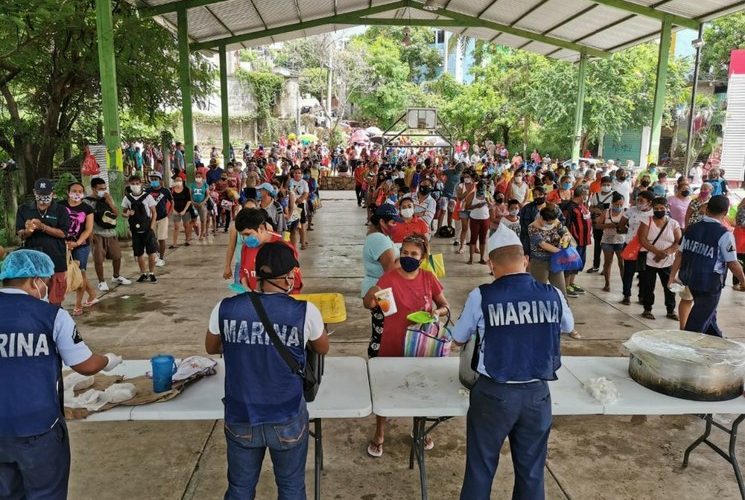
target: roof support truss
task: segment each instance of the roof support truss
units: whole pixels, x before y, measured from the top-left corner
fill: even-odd
[[[271,28],[260,31],[208,41],[191,44],[190,49],[195,50],[201,50],[283,34],[331,24],[346,25],[364,25],[368,24],[381,25],[385,24],[394,25],[416,25],[446,27],[481,27],[522,37],[532,41],[536,41],[579,52],[583,52],[592,57],[604,57],[609,54],[602,50],[565,40],[482,19],[441,8],[433,12],[446,19],[442,20],[388,19],[378,19],[366,17],[377,14],[394,11],[405,8],[413,8],[424,11],[422,3],[411,0],[400,0],[396,2],[328,17],[311,20],[296,24]],[[187,3],[203,5],[210,0],[183,0],[176,5]]]
[[[696,20],[664,12],[654,8],[630,2],[626,0],[589,0],[594,3],[614,8],[635,14],[656,19],[662,21],[667,18],[675,25],[696,30],[699,28],[700,22]]]

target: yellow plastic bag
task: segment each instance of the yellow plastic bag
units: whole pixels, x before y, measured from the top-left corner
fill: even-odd
[[[421,265],[421,269],[429,271],[433,273],[438,278],[444,278],[446,275],[445,269],[444,258],[442,253],[430,255]]]
[[[70,292],[78,290],[83,286],[83,282],[82,273],[79,266],[78,262],[72,259],[72,256],[69,250],[67,252],[67,270],[66,274],[67,286],[67,292]]]

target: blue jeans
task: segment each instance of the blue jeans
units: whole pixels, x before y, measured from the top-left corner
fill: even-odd
[[[0,499],[20,499],[33,500],[37,499],[54,500],[66,500],[70,467],[70,449],[67,429],[64,421],[60,421],[44,434],[28,437],[0,437]]]
[[[522,500],[544,500],[544,470],[547,452],[547,443],[552,423],[551,400],[548,384],[543,381],[521,384],[501,384],[481,375],[470,393],[470,405],[467,416],[467,455],[465,475],[461,492],[460,500],[490,500],[491,488],[505,438],[509,438],[515,476],[512,498]]]
[[[257,425],[243,424],[225,424],[225,432],[227,444],[228,478],[228,488],[224,498],[228,500],[247,500],[255,498],[257,485],[266,449],[269,449],[278,490],[278,500],[306,500],[305,477],[305,468],[308,446],[309,417],[305,406],[299,415],[281,423]]]
[[[685,326],[685,330],[693,332],[697,332],[720,337],[723,337],[723,333],[718,326],[717,321],[717,309],[721,294],[721,289],[714,292],[704,292],[690,289],[694,302]]]

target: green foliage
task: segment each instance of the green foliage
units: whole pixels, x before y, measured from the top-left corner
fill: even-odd
[[[79,181],[72,173],[64,172],[54,184],[54,195],[57,200],[61,202],[67,200],[68,190],[70,184]]]
[[[319,100],[319,102],[323,102],[327,87],[328,69],[320,67],[312,67],[308,68],[303,68],[300,74],[299,82],[301,94],[309,94]]]
[[[408,27],[412,43],[407,47],[400,43],[404,36],[405,27],[398,27],[372,26],[367,29],[362,37],[371,44],[378,40],[384,39],[400,45],[400,59],[409,66],[409,75],[410,81],[415,82],[434,78],[441,64],[442,59],[439,52],[432,45],[434,41],[434,31],[426,27]]]
[[[247,86],[250,90],[254,98],[256,106],[256,112],[259,125],[259,133],[262,137],[262,141],[271,136],[277,130],[271,115],[277,100],[281,93],[284,85],[284,77],[267,71],[251,71],[237,70],[236,75],[242,86]]]
[[[24,1],[0,0],[0,68],[0,89],[3,105],[0,109],[0,147],[17,160],[26,173],[27,183],[41,176],[49,176],[65,145],[78,139],[95,137],[100,114],[100,82],[95,3],[88,0],[30,0]],[[180,92],[178,84],[178,52],[174,35],[150,19],[139,19],[132,4],[115,1],[113,9],[119,104],[146,125],[157,125],[168,109],[180,106]],[[196,102],[201,102],[210,92],[213,82],[213,71],[202,56],[195,52],[191,60],[192,94]]]
[[[701,68],[704,75],[708,75],[708,79],[727,81],[731,50],[745,48],[745,13],[737,13],[715,20],[704,32],[704,43],[701,56]]]

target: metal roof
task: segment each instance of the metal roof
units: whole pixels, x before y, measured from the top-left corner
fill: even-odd
[[[697,29],[700,23],[745,9],[745,1],[718,0],[434,0],[427,2],[435,10],[426,9],[424,0],[129,0],[138,5],[141,15],[154,16],[162,24],[175,30],[178,10],[187,9],[190,46],[192,50],[214,49],[224,45],[229,50],[261,45],[319,34],[361,25],[384,24],[441,27],[450,31],[559,59],[576,60],[583,50],[590,56],[599,57],[659,37],[663,18],[669,18],[677,30],[683,27]]]

